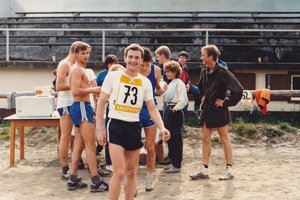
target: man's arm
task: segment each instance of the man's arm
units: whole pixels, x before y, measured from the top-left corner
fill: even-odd
[[[109,95],[102,91],[100,94],[100,96],[97,104],[96,117],[96,130],[98,133],[98,141],[101,146],[102,146],[106,145],[106,140],[105,129],[103,123],[103,119],[105,107],[105,105],[108,99]]]
[[[64,62],[60,62],[57,68],[56,86],[56,91],[65,91],[70,90],[70,85],[65,82],[65,80],[69,72],[69,68],[68,64]]]
[[[154,70],[156,82],[155,94],[159,96],[163,94],[166,90],[167,88],[167,84],[161,84],[162,81],[161,70],[158,66],[155,65],[154,68]]]
[[[91,86],[93,87],[97,87],[97,84],[96,79],[92,79],[94,80],[91,80]],[[98,94],[97,93],[93,93],[93,97],[95,102],[96,102],[97,96]],[[101,87],[100,88],[101,90]]]

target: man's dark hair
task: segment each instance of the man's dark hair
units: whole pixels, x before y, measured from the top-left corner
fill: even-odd
[[[104,64],[107,69],[108,67],[108,65],[111,64],[118,64],[118,59],[116,55],[110,54],[106,56],[105,59]]]
[[[150,49],[146,47],[143,47],[144,51],[144,55],[143,60],[145,62],[151,62],[153,57],[153,56]]]
[[[178,56],[178,57],[182,56],[186,57],[187,60],[188,56],[188,53],[185,51],[181,51]]]

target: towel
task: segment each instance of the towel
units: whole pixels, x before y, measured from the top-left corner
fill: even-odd
[[[256,89],[255,92],[255,97],[258,107],[259,107],[262,114],[265,115],[267,114],[267,105],[270,101],[270,90],[268,89]]]
[[[26,91],[22,92],[11,92],[7,93],[7,109],[12,109],[16,108],[16,97],[23,96],[34,96],[35,94],[35,92],[31,91]]]

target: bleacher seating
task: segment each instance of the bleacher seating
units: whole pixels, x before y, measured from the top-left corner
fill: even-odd
[[[300,13],[253,13],[249,12],[229,13],[221,12],[199,13],[195,12],[179,13],[141,13],[137,12],[129,13],[96,13],[98,16],[83,16],[88,13],[71,12],[62,14],[71,14],[71,16],[55,17],[40,16],[28,17],[29,15],[42,13],[18,13],[21,17],[4,18],[0,19],[0,28],[13,28],[17,29],[21,28],[64,29],[56,31],[10,31],[10,61],[16,61],[20,60],[27,61],[52,62],[52,56],[55,56],[57,61],[63,58],[68,51],[68,47],[73,41],[78,40],[84,41],[88,43],[92,46],[91,63],[96,63],[102,60],[102,33],[92,29],[174,29],[178,28],[195,29],[278,29],[292,30],[288,32],[227,32],[209,31],[209,43],[218,45],[222,53],[222,59],[230,63],[256,63],[260,62],[267,63],[300,63],[299,52],[300,54],[299,32],[293,32],[292,29],[298,29],[300,25]],[[179,51],[184,50],[190,53],[190,57],[189,62],[192,68],[199,69],[199,47],[205,45],[206,41],[205,31],[189,32],[186,31],[182,32],[150,32],[149,31],[109,31],[105,32],[105,47],[106,54],[111,53],[115,53],[122,61],[124,48],[131,43],[139,43],[144,46],[148,46],[153,52],[159,45],[169,45],[172,51],[172,57],[176,58]],[[5,61],[6,35],[5,31],[0,31],[0,61]],[[87,29],[86,31],[69,31],[65,29]],[[89,14],[96,14],[92,12]]]

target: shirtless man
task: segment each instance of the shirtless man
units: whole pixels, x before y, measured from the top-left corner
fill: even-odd
[[[170,47],[165,46],[161,46],[157,48],[155,52],[156,56],[160,66],[161,66],[161,71],[163,76],[163,80],[167,83],[171,82],[167,79],[167,78],[165,74],[164,65],[170,61],[171,57],[171,52],[169,48]]]
[[[70,107],[73,103],[73,98],[72,94],[70,90],[70,73],[72,66],[75,62],[75,47],[78,42],[74,42],[70,47],[69,53],[67,57],[60,61],[56,73],[57,77],[56,78],[56,89],[58,93],[57,102],[57,110],[60,115],[60,126],[61,134],[59,142],[59,149],[60,161],[62,169],[61,174],[61,178],[67,180],[69,177],[68,170],[69,172],[68,159],[68,144],[70,139],[71,133],[73,126],[71,118],[69,114]]]
[[[113,167],[113,175],[110,182],[109,197],[110,200],[117,200],[119,197],[121,189],[122,180],[125,179],[125,184],[124,188],[126,200],[132,200],[136,191],[136,179],[140,149],[143,145],[141,141],[141,128],[139,122],[139,116],[144,100],[152,119],[158,126],[163,136],[164,140],[168,140],[170,136],[169,131],[165,128],[160,115],[153,101],[153,92],[150,81],[145,77],[138,73],[138,70],[143,61],[144,51],[140,45],[136,44],[131,44],[124,50],[124,60],[126,64],[125,70],[109,73],[106,77],[102,86],[100,96],[97,107],[97,128],[99,132],[99,141],[100,145],[106,145],[106,137],[107,137],[110,149],[109,149]],[[106,126],[107,133],[105,133],[103,118],[105,106],[108,99],[110,108],[108,116],[110,118],[107,127]]]
[[[152,191],[154,188],[154,177],[153,173],[155,166],[156,157],[155,152],[155,142],[157,129],[157,125],[153,122],[147,108],[146,104],[144,103],[141,111],[139,116],[140,118],[140,124],[142,128],[144,128],[145,133],[146,137],[147,162],[147,176],[145,190],[148,191]],[[149,48],[144,48],[144,55],[143,62],[139,69],[139,73],[146,77],[150,80],[152,86],[153,92],[153,97],[156,105],[155,94],[160,95],[165,92],[165,88],[160,87],[161,78],[162,80],[161,73],[161,69],[157,66],[151,63],[152,59],[152,54]]]
[[[79,128],[79,134],[75,134],[74,147],[72,155],[71,173],[67,185],[69,190],[74,190],[80,188],[86,188],[87,184],[83,183],[78,177],[77,172],[78,165],[83,147],[85,147],[86,151],[87,162],[89,166],[91,178],[90,192],[100,192],[108,190],[108,184],[104,182],[102,178],[98,175],[97,168],[97,164],[95,152],[96,148],[95,131],[94,113],[92,107],[90,103],[90,99],[89,94],[93,93],[98,94],[100,93],[100,87],[90,87],[90,82],[88,77],[86,73],[86,66],[89,59],[91,49],[89,45],[80,41],[75,47],[75,54],[76,62],[71,72],[70,79],[71,91],[73,95],[74,101],[70,109],[70,115],[72,119],[73,123],[75,127]]]

